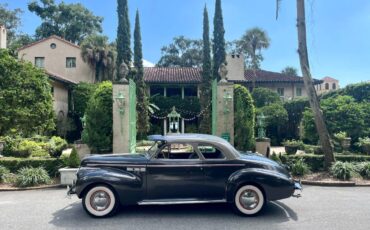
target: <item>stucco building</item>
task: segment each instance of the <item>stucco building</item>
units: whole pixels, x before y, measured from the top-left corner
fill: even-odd
[[[315,86],[315,88],[318,94],[320,94],[328,92],[339,89],[340,88],[338,80],[328,76],[321,79],[322,83]]]
[[[54,112],[61,118],[60,116],[65,117],[69,111],[68,102],[70,86],[82,82],[87,82],[91,83],[94,82],[95,78],[94,70],[86,63],[82,60],[80,47],[57,36],[52,36],[35,42],[23,47],[18,50],[18,57],[20,60],[29,61],[39,68],[43,68],[48,75],[51,81],[53,98],[54,100]]]

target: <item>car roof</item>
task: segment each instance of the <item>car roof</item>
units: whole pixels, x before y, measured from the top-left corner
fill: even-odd
[[[200,141],[211,142],[223,143],[227,142],[226,140],[217,136],[210,135],[206,134],[171,134],[169,135],[164,136],[162,135],[152,135],[148,137],[149,140],[154,141],[176,142],[179,141],[184,142],[182,141],[192,142],[196,142]]]

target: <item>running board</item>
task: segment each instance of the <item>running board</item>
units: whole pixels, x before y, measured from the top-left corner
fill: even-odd
[[[140,202],[138,202],[138,205],[166,205],[185,204],[199,204],[216,203],[224,203],[228,202],[224,199],[220,200],[205,200],[187,199],[177,199],[169,200],[165,199],[167,200],[144,200]]]

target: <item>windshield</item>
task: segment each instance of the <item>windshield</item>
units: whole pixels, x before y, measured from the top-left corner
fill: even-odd
[[[163,143],[160,141],[156,141],[150,148],[147,153],[147,157],[150,158],[152,158],[157,151],[160,146],[162,146]]]

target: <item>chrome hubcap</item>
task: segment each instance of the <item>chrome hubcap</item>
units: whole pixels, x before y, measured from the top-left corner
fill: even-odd
[[[97,191],[93,193],[90,199],[90,203],[93,209],[97,211],[103,211],[109,207],[111,200],[109,194],[104,191]]]
[[[246,209],[248,210],[252,210],[256,208],[259,203],[259,197],[257,193],[253,190],[248,190],[250,189],[243,191],[240,196],[239,199],[240,204]]]

